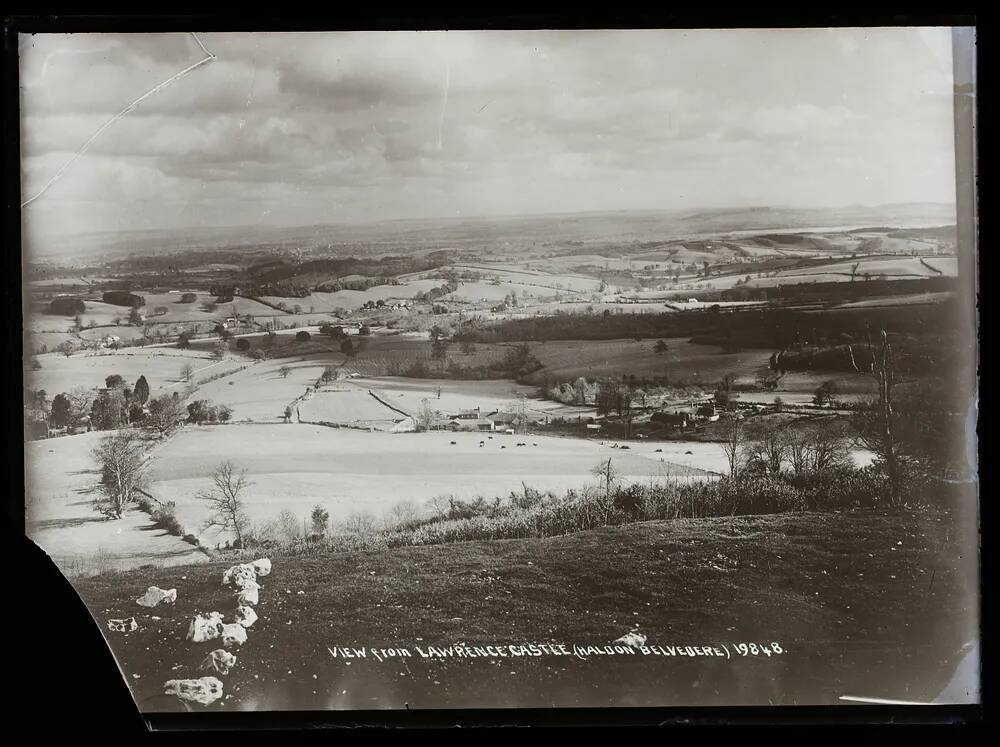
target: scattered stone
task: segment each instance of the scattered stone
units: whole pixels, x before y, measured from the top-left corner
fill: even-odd
[[[205,705],[209,705],[223,695],[223,683],[215,677],[207,676],[197,679],[173,680],[167,681],[164,686],[164,692],[168,695],[174,695],[183,700],[196,702]]]
[[[247,641],[246,629],[241,625],[237,623],[223,625],[221,633],[223,645],[228,648],[234,645],[240,646]]]
[[[633,631],[615,640],[614,643],[618,643],[630,646],[630,647],[637,648],[645,645],[647,638],[646,636],[636,631]]]
[[[108,619],[108,627],[110,631],[124,633],[135,631],[138,627],[134,617],[131,617],[127,619]]]
[[[262,558],[257,560],[253,561],[252,565],[256,572],[257,576],[266,576],[270,574],[272,567],[270,558]]]
[[[258,591],[259,587],[255,584],[254,586],[242,589],[237,596],[237,604],[240,606],[255,605],[259,603],[259,595]]]
[[[213,651],[201,662],[200,669],[204,671],[214,671],[223,675],[227,675],[236,662],[236,657],[224,649],[219,648]]]
[[[221,613],[215,612],[211,612],[208,616],[196,615],[190,625],[187,635],[187,639],[197,643],[215,639],[221,635],[224,627]]]
[[[232,585],[240,589],[245,588],[251,584],[256,584],[256,571],[253,565],[248,563],[242,564],[230,567],[223,575],[223,586],[227,586]]]
[[[236,622],[246,628],[250,628],[258,618],[257,614],[252,607],[242,605],[237,607],[235,614]]]
[[[164,590],[152,585],[147,590],[144,595],[136,599],[136,603],[142,606],[151,608],[161,604],[172,604],[176,602],[177,594],[176,589]]]

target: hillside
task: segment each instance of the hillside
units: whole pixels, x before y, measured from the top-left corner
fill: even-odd
[[[273,557],[274,571],[262,579],[258,617],[225,682],[225,696],[212,709],[307,709],[605,705],[834,704],[844,694],[931,702],[948,684],[965,644],[974,639],[975,568],[954,549],[973,541],[971,525],[960,526],[954,513],[940,511],[927,514],[797,514],[636,524],[547,539],[466,543],[374,553]],[[164,680],[200,676],[196,667],[214,645],[183,640],[193,613],[232,610],[232,593],[220,585],[227,562],[107,574],[79,582],[78,590],[107,636],[127,682],[144,710],[180,709],[178,700],[159,697]],[[725,646],[734,658],[678,655],[565,655],[422,658],[416,647],[556,645],[605,646],[634,628],[648,637],[647,647]],[[177,605],[147,610],[133,602],[151,584],[178,590]],[[140,628],[129,634],[108,633],[107,619],[134,616]],[[738,643],[766,644],[770,653],[738,657]],[[403,648],[412,656],[378,659],[369,649]],[[369,648],[364,658],[345,658],[342,649]]]

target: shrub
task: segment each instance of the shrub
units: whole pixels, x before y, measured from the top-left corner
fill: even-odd
[[[169,502],[157,504],[153,509],[150,514],[156,527],[164,530],[168,533],[175,536],[184,537],[186,533],[176,517],[175,513],[176,509],[175,502],[169,500]]]

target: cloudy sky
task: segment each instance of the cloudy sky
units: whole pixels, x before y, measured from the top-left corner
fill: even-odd
[[[789,30],[766,31],[415,32],[267,34],[198,34],[203,44],[217,57],[149,98],[105,130],[45,193],[22,211],[27,238],[77,232],[214,225],[300,225],[400,218],[627,209],[760,206],[832,206],[954,200],[951,43],[948,29]],[[23,200],[35,194],[98,128],[133,100],[205,56],[192,35],[27,35],[20,40]]]

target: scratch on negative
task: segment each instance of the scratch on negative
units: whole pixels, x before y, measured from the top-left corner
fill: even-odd
[[[60,168],[42,187],[39,191],[20,205],[22,209],[41,197],[90,146],[103,132],[115,122],[134,110],[138,104],[185,76],[197,68],[218,58],[207,49],[194,32],[191,33],[200,48],[205,53],[206,57],[167,79],[132,101],[123,109],[102,125]]]
[[[443,145],[443,130],[450,87],[450,64],[446,64],[445,77],[445,82],[443,92],[443,97],[440,117],[437,150],[441,152]]]

